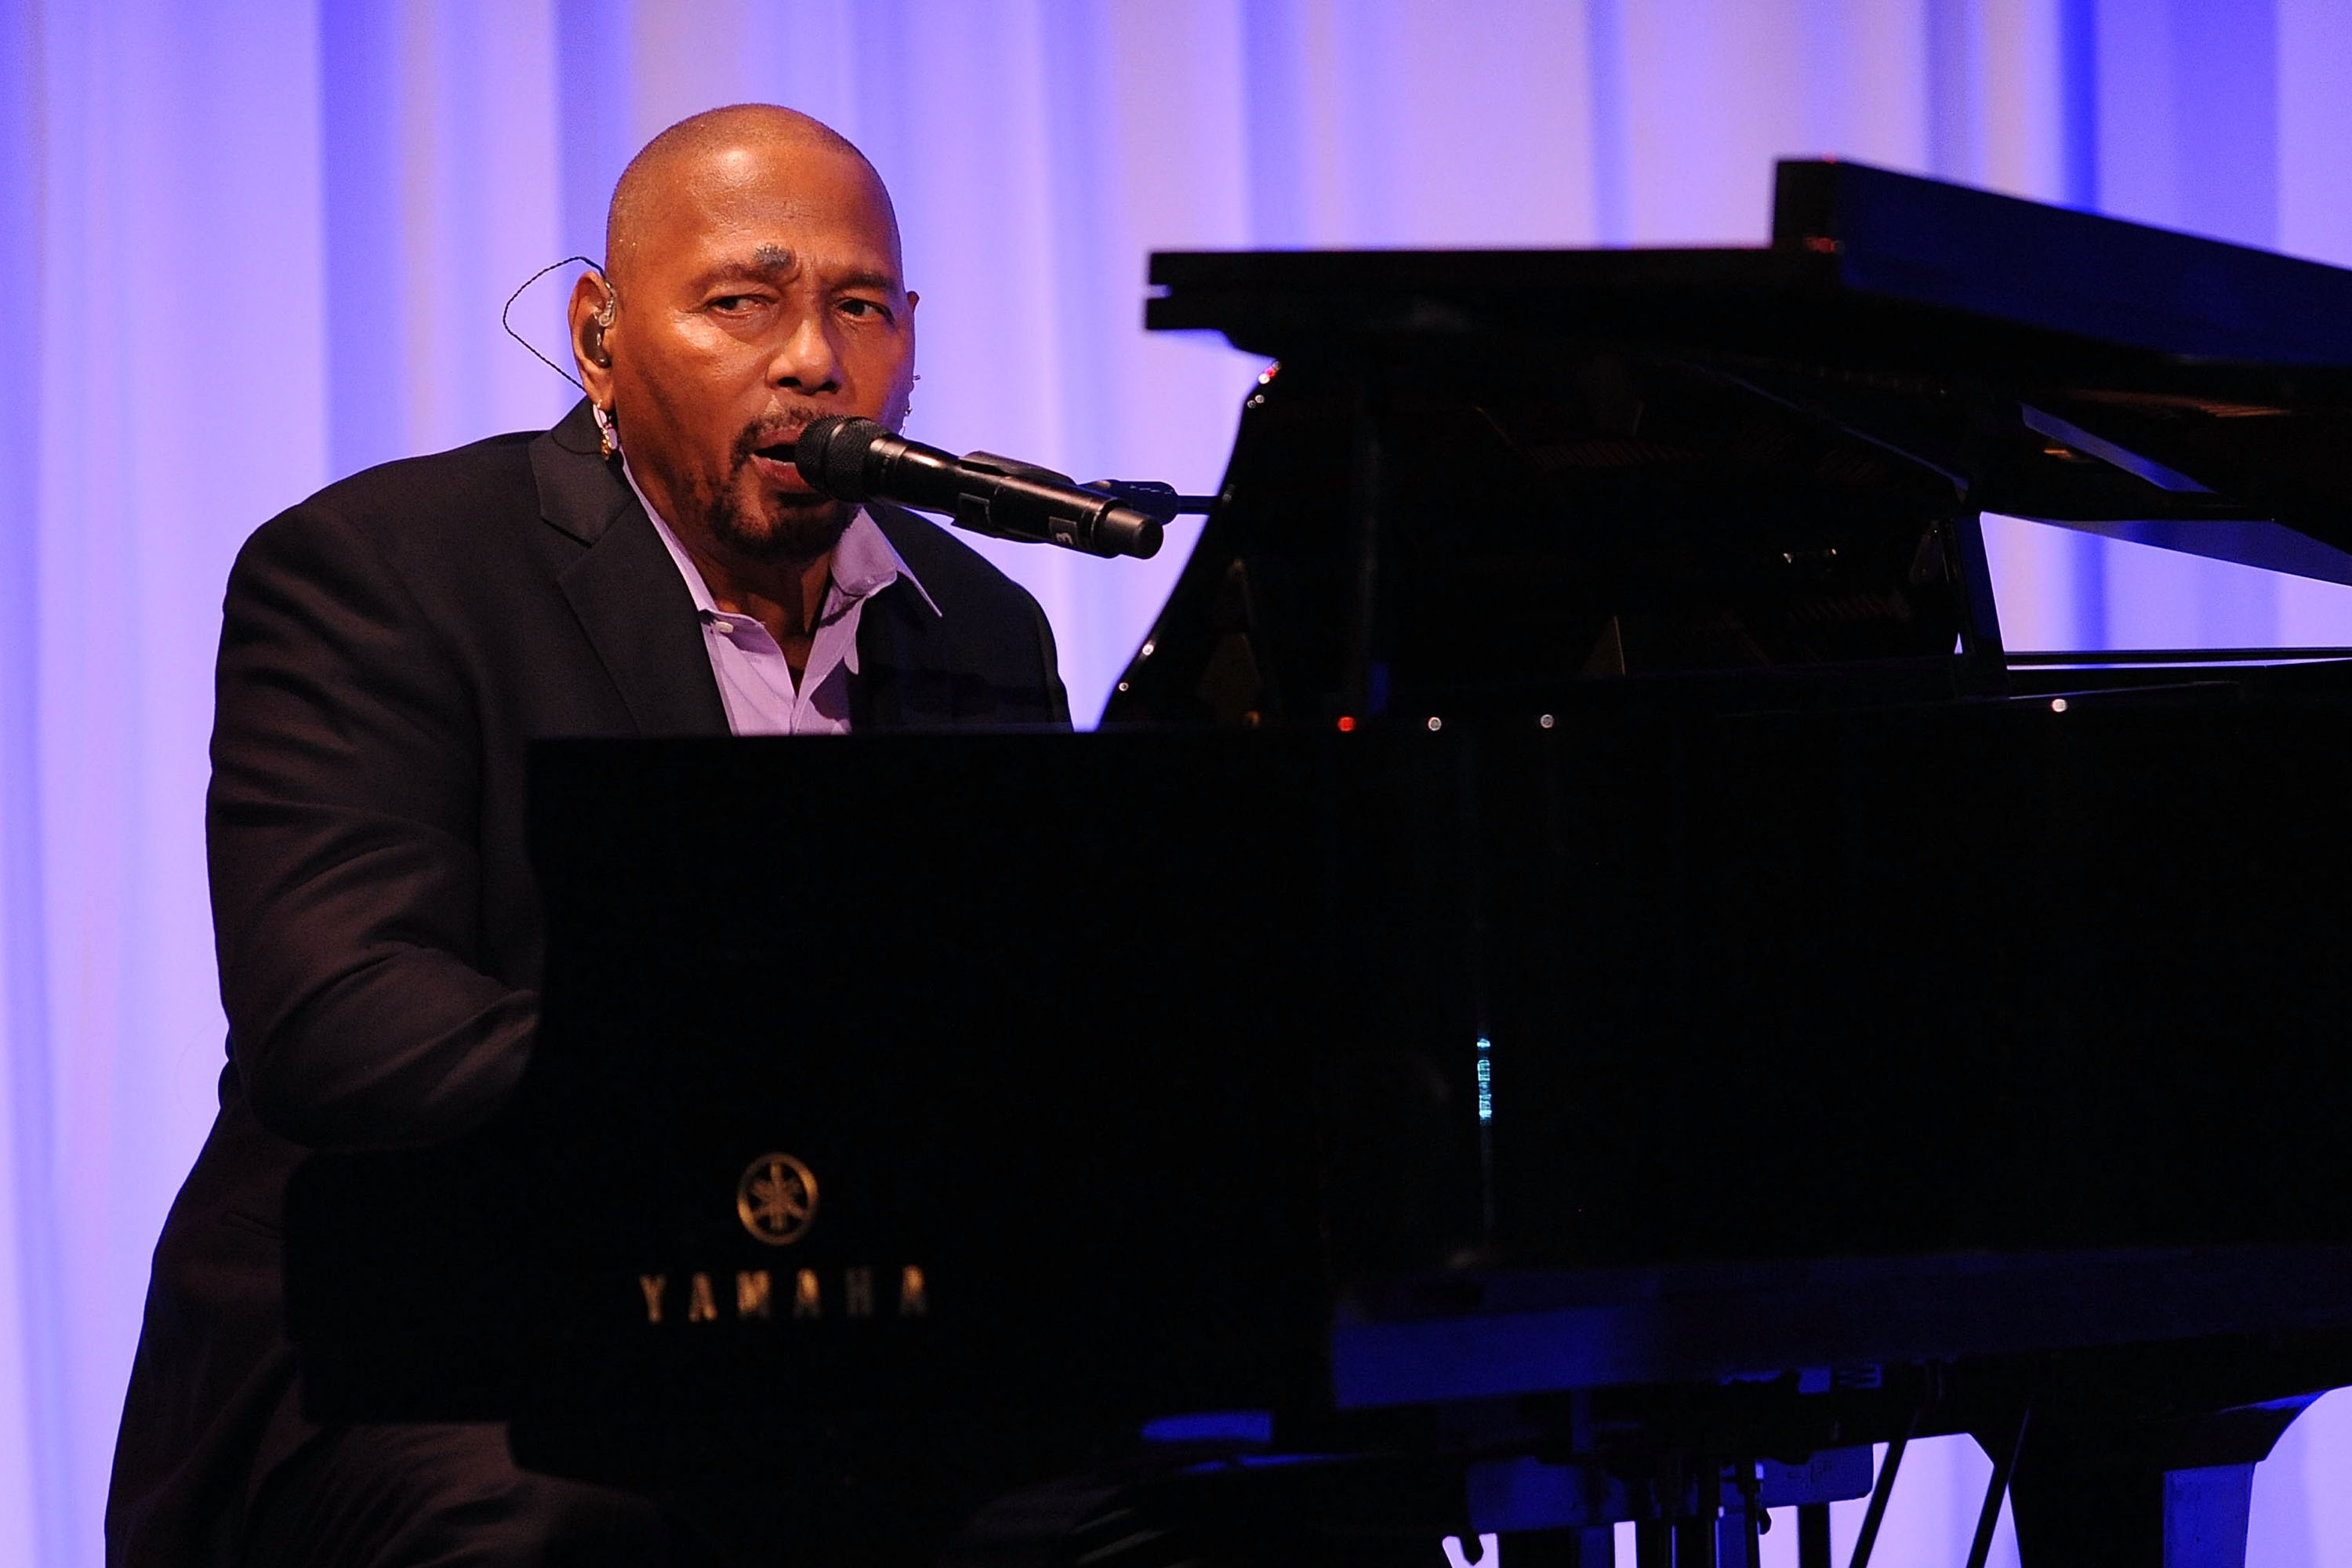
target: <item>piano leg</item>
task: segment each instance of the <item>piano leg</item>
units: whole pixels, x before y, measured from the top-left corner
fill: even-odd
[[[2092,1559],[2166,1568],[2245,1568],[2247,1520],[2253,1493],[2253,1465],[2202,1465],[2195,1469],[2142,1469],[2126,1473],[2075,1474],[2053,1489],[2063,1471],[2043,1471],[2032,1491],[2021,1483],[2013,1501],[2018,1521],[2018,1558],[2024,1568]]]
[[[2036,1433],[2024,1443],[2011,1491],[2021,1568],[2062,1568],[2083,1561],[2159,1568],[2243,1568],[2253,1471],[2288,1424],[2311,1400],[2306,1396],[2141,1429],[2083,1428]]]
[[[2075,1475],[2054,1491],[2055,1474],[2044,1473],[2032,1489],[2020,1486],[2013,1500],[2022,1568],[2093,1560],[2165,1568],[2244,1568],[2253,1464],[2246,1463],[2182,1469]]]
[[[2164,1478],[2164,1532],[2166,1568],[2243,1568],[2249,1522],[2253,1463],[2168,1471]]]

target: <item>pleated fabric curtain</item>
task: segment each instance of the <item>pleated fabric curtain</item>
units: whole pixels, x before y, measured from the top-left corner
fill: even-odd
[[[54,1568],[97,1565],[108,1463],[155,1231],[208,1122],[221,1047],[200,838],[212,657],[226,565],[252,527],[331,479],[373,463],[554,420],[572,391],[499,331],[499,304],[536,268],[600,250],[603,203],[633,148],[679,116],[730,100],[782,100],[826,119],[866,148],[897,195],[921,310],[914,434],[939,446],[1011,452],[1072,472],[1213,488],[1255,363],[1215,342],[1141,333],[1146,255],[1172,247],[1757,243],[1766,235],[1771,158],[1821,151],[2352,263],[2352,4],[2337,0],[0,0],[0,298],[9,306],[0,458],[0,1560]],[[2344,593],[1999,523],[1991,533],[2013,646],[2352,641]],[[1079,711],[1094,712],[1183,559],[1189,527],[1149,565],[989,546],[1048,606]],[[2352,1563],[2352,1432],[2331,1401],[2308,1415],[2257,1483],[2257,1563]],[[1956,1442],[1914,1452],[1877,1562],[1948,1562],[1972,1517],[1982,1458]],[[561,362],[562,269],[524,294],[516,326]]]

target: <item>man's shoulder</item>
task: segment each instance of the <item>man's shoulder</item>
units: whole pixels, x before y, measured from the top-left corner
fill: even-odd
[[[528,504],[535,510],[537,497],[529,448],[547,433],[528,431],[499,435],[441,452],[388,461],[339,479],[308,498],[299,508],[327,512],[353,522],[369,521],[429,526],[436,520],[456,521],[480,505]]]
[[[546,432],[519,432],[485,438],[447,451],[386,462],[338,479],[262,524],[246,542],[240,558],[248,563],[269,559],[313,572],[331,572],[336,561],[362,569],[367,560],[384,562],[404,575],[420,571],[434,576],[492,570],[497,559],[528,544],[542,509],[530,451]]]

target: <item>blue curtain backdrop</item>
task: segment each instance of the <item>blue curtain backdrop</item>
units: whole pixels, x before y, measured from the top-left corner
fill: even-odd
[[[1214,343],[1140,332],[1145,255],[1163,247],[1757,243],[1766,234],[1770,159],[1822,151],[2352,264],[2352,5],[2344,0],[460,0],[200,4],[186,0],[0,0],[0,298],[10,305],[0,526],[0,1563],[96,1565],[107,1465],[153,1235],[207,1124],[221,1039],[202,866],[200,811],[219,590],[235,547],[267,515],[362,465],[553,420],[571,390],[498,331],[499,303],[531,270],[567,253],[596,254],[609,185],[634,147],[687,112],[749,98],[796,104],[857,140],[897,192],[923,310],[914,433],[943,447],[1013,451],[1076,472],[1213,485],[1254,363]],[[2014,647],[2352,642],[2346,593],[2000,522],[1991,542]],[[992,552],[1047,604],[1080,708],[1097,707],[1192,542],[1141,567],[1006,548]],[[2257,1563],[2352,1563],[2352,1407],[2331,1400],[2301,1423],[2257,1483]],[[1879,1562],[1948,1563],[1964,1537],[1987,1467],[1966,1443],[1939,1443],[1906,1467]],[[554,353],[565,275],[527,295],[517,322]]]

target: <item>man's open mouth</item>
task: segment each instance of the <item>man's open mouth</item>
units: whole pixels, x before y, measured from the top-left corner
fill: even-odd
[[[737,449],[746,454],[766,482],[782,487],[788,492],[812,492],[815,489],[800,474],[795,461],[796,443],[815,414],[808,411],[789,426],[764,424],[746,430]]]
[[[768,481],[796,489],[806,488],[806,482],[800,475],[794,460],[797,433],[751,447],[750,456],[758,460],[754,465]]]

